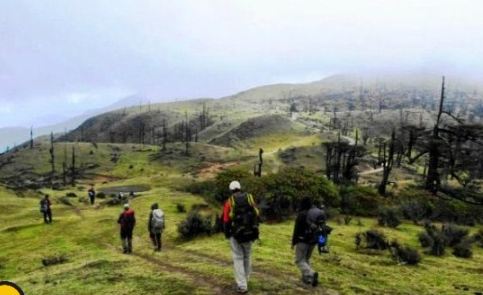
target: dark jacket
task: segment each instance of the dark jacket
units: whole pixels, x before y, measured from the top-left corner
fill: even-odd
[[[51,206],[51,203],[49,199],[45,199],[45,198],[40,201],[40,206],[42,210],[49,211]]]
[[[308,243],[310,242],[306,234],[308,230],[307,215],[307,211],[305,210],[300,212],[299,213],[295,222],[293,234],[292,239],[292,244],[293,246],[300,242],[304,243]]]
[[[118,219],[118,224],[120,224],[121,228],[121,230],[132,230],[134,227],[136,223],[135,214],[133,210],[132,209],[128,209],[128,210],[123,211],[120,215]]]

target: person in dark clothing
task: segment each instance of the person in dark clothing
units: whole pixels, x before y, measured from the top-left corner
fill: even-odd
[[[90,204],[93,205],[95,204],[96,193],[93,186],[88,190],[88,196],[90,200]]]
[[[312,227],[312,225],[323,220],[325,221],[325,215],[322,210],[314,206],[310,198],[306,197],[302,199],[299,212],[295,222],[294,230],[292,240],[292,249],[295,249],[295,262],[302,275],[302,281],[307,284],[311,284],[314,287],[318,285],[318,273],[313,270],[310,265],[310,259],[316,244],[317,244],[317,236],[315,231]]]
[[[51,203],[49,199],[49,195],[45,195],[45,196],[40,202],[40,211],[43,213],[44,221],[47,225],[48,224],[52,223],[52,218]]]
[[[118,223],[120,226],[120,234],[122,242],[123,249],[123,253],[132,253],[132,238],[133,230],[135,226],[136,222],[134,210],[130,209],[130,206],[127,202],[124,206],[124,211],[120,215],[118,219]]]
[[[148,231],[150,235],[150,238],[153,243],[154,248],[155,246],[155,251],[161,251],[162,245],[161,236],[163,231],[165,227],[165,223],[164,214],[157,203],[156,203],[151,206],[151,210],[148,221]]]

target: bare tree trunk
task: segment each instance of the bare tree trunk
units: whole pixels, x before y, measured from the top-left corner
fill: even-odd
[[[440,153],[439,150],[439,127],[441,116],[443,112],[445,93],[445,79],[443,76],[442,81],[441,95],[437,119],[435,125],[433,129],[433,135],[430,141],[429,145],[429,157],[428,168],[425,185],[426,189],[435,194],[438,190],[441,182],[440,177],[438,170]]]
[[[378,189],[379,193],[384,196],[386,195],[386,188],[389,180],[389,176],[393,167],[394,154],[395,140],[395,130],[393,130],[391,136],[391,140],[389,144],[389,150],[387,154],[386,155],[386,150],[387,148],[385,143],[384,142],[384,147],[383,172],[383,177]]]
[[[71,185],[74,186],[75,186],[76,180],[76,159],[75,148],[76,147],[72,146],[72,155],[71,172]]]

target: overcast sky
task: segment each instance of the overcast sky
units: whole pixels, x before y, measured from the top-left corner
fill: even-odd
[[[69,1],[65,0],[0,0],[0,126],[37,126],[55,122],[93,108],[107,105],[131,94],[145,95],[153,100],[204,97],[219,97],[262,84],[282,82],[300,82],[319,79],[334,73],[369,71],[427,70],[437,72],[478,74],[483,68],[483,3],[479,0],[424,0],[306,0],[219,0],[208,1],[90,0]]]

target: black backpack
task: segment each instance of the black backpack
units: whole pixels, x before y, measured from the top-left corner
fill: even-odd
[[[313,243],[315,244],[318,240],[320,235],[327,236],[333,229],[326,225],[326,216],[323,210],[318,208],[314,207],[307,211],[307,216],[306,220],[307,224],[305,235],[306,239],[308,243]]]
[[[258,210],[255,206],[255,203],[252,195],[244,193],[237,193],[230,198],[231,210],[230,216],[232,221],[232,234],[235,239],[240,243],[244,243],[253,241],[259,239],[259,221]]]

